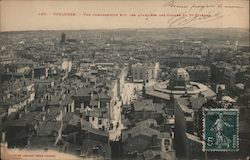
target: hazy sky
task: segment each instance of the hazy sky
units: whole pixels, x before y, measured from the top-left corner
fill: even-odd
[[[153,28],[186,27],[219,28],[230,27],[249,28],[249,0],[190,0],[175,0],[155,1],[151,0],[141,1],[143,0],[135,1],[104,1],[64,0],[3,0],[0,2],[1,6],[1,31],[32,30],[83,29],[100,29],[123,28]],[[105,14],[115,14],[112,16],[105,16]],[[39,13],[45,13],[48,15],[39,15]],[[62,13],[67,15],[63,16],[60,16]],[[71,16],[70,14],[75,14],[75,16]],[[200,14],[207,15],[205,17]],[[198,16],[193,16],[198,13]]]

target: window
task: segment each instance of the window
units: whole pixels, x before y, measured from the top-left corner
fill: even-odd
[[[95,119],[95,117],[92,117],[92,121],[96,120]]]
[[[98,123],[99,125],[102,124],[102,120],[98,120]]]
[[[165,139],[164,141],[164,145],[169,145],[169,140]]]

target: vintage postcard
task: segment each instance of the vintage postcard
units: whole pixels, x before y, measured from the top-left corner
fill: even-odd
[[[229,159],[250,160],[250,56],[249,33],[249,0],[108,0],[0,0],[0,160],[109,160],[126,160],[135,159],[139,160],[214,159],[224,160]]]

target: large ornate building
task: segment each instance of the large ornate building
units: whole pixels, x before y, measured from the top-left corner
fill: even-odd
[[[179,67],[180,68],[175,68],[172,72],[170,76],[170,79],[166,81],[156,83],[155,85],[148,87],[145,88],[145,96],[152,99],[157,102],[158,101],[168,101],[172,99],[170,98],[178,99],[179,97],[186,96],[194,97],[202,96],[206,98],[215,98],[216,94],[207,86],[201,83],[197,82],[190,81],[190,77],[188,72],[183,68]]]

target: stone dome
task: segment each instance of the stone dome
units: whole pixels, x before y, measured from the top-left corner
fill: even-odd
[[[173,70],[171,74],[171,79],[174,79],[178,81],[190,81],[189,73],[183,68],[177,68]]]
[[[175,68],[172,72],[170,76],[170,80],[169,85],[170,88],[177,88],[175,87],[182,88],[187,88],[188,86],[189,84],[190,86],[190,77],[188,72],[183,68]]]

